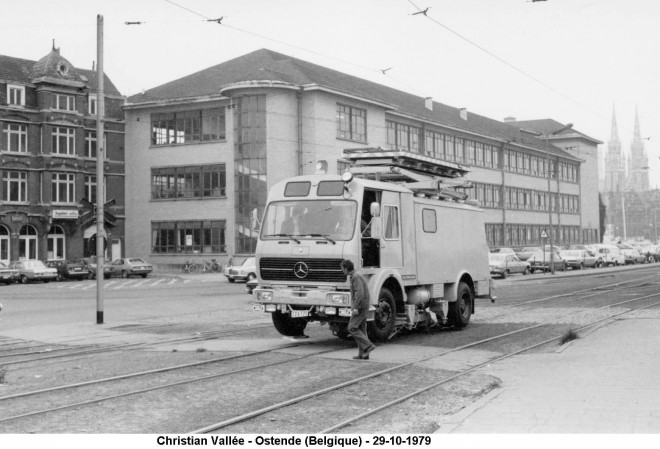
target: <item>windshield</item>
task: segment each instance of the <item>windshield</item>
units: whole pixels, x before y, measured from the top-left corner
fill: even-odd
[[[25,269],[26,268],[30,269],[41,268],[46,268],[42,261],[36,260],[29,260],[24,262]]]
[[[350,240],[354,233],[356,218],[357,203],[353,201],[339,200],[308,200],[306,201],[282,201],[269,204],[266,211],[260,235],[261,239],[274,239],[288,236],[299,238],[327,237],[333,240]]]
[[[570,250],[566,251],[562,251],[561,254],[562,255],[566,257],[582,257],[582,252],[578,250]]]
[[[499,263],[504,261],[506,256],[507,255],[503,254],[496,253],[494,254],[490,254],[489,257],[489,262],[492,263]]]

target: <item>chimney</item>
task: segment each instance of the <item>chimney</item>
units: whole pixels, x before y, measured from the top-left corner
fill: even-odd
[[[425,106],[428,110],[433,111],[433,102],[432,97],[426,97],[425,100]]]
[[[509,123],[516,122],[516,118],[512,116],[507,116],[509,117],[505,117],[504,120],[505,123]]]
[[[467,108],[461,108],[460,111],[459,116],[460,114],[460,118],[467,121],[468,117],[468,113]]]

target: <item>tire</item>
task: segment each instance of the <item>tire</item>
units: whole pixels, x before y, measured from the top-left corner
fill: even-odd
[[[28,277],[25,275],[21,275],[20,280],[21,283],[23,284],[27,284],[29,281]]]
[[[285,336],[302,336],[307,324],[307,320],[303,318],[291,318],[288,314],[284,314],[278,311],[272,313],[272,319],[274,326],[279,333]]]
[[[454,327],[459,328],[464,328],[469,324],[473,308],[474,300],[474,296],[472,291],[466,283],[462,282],[458,286],[456,302],[449,302],[448,319],[448,323]]]
[[[212,272],[217,272],[221,271],[221,268],[219,264],[215,263],[213,263],[210,268]]]
[[[501,277],[502,279],[506,279],[507,278],[509,273],[508,270],[504,270],[502,273]]]
[[[523,273],[523,275],[528,275],[532,272],[531,271],[529,267],[525,267],[525,269]]]
[[[394,297],[390,290],[386,288],[382,288],[379,294],[378,302],[374,316],[374,320],[367,323],[367,329],[368,335],[371,340],[382,341],[386,341],[394,331],[396,319],[396,306]]]
[[[233,278],[228,278],[228,282],[233,283],[235,282],[235,279]]]
[[[122,278],[126,279],[129,278],[129,273],[125,270],[123,270],[121,274]]]
[[[348,340],[352,338],[348,330],[348,323],[330,323],[330,328],[334,336],[344,340]]]
[[[143,278],[147,278],[147,274],[141,274],[142,279]]]

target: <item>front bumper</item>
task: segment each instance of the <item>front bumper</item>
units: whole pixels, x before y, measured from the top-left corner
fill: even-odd
[[[313,320],[330,321],[339,317],[350,318],[351,314],[351,308],[350,293],[346,291],[320,289],[290,288],[274,289],[258,287],[253,290],[254,301],[253,306],[253,311],[270,313],[277,312],[288,314],[293,318],[308,318]]]

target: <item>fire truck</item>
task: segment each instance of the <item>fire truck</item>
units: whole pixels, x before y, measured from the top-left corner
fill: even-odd
[[[344,151],[344,158],[352,162],[350,169],[341,175],[319,174],[294,177],[277,183],[270,189],[256,249],[257,285],[253,292],[253,310],[271,314],[273,323],[279,334],[292,337],[300,336],[309,322],[318,321],[329,326],[334,335],[347,339],[351,308],[350,281],[339,266],[343,259],[351,260],[356,268],[368,281],[370,304],[367,327],[370,338],[379,341],[387,340],[403,329],[444,325],[460,328],[467,326],[475,309],[475,298],[495,299],[489,269],[483,212],[474,201],[467,200],[465,189],[472,185],[463,179],[468,172],[466,167],[411,153],[368,148]]]

